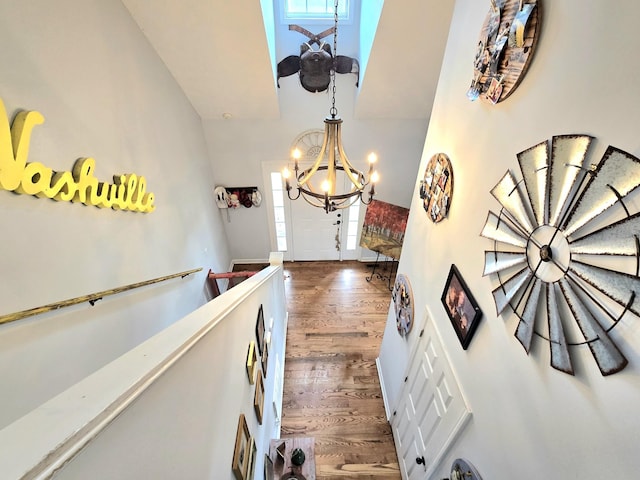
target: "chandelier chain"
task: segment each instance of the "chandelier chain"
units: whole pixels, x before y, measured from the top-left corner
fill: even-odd
[[[333,53],[333,67],[331,71],[332,95],[332,105],[330,111],[332,118],[336,118],[337,114],[337,109],[335,105],[336,91],[336,82],[337,56],[338,17],[338,1],[340,0],[335,0],[334,13],[334,30]]]
[[[368,205],[372,202],[375,194],[375,185],[379,177],[373,166],[377,157],[372,152],[369,156],[369,172],[367,178],[363,172],[355,168],[349,161],[343,149],[340,130],[342,119],[337,116],[336,99],[336,75],[338,63],[337,48],[339,0],[334,0],[333,55],[332,68],[330,72],[331,92],[331,101],[330,116],[324,118],[325,128],[322,146],[315,157],[314,163],[308,168],[301,168],[299,164],[302,154],[296,147],[292,153],[294,164],[296,191],[292,194],[292,186],[289,179],[291,172],[286,168],[282,171],[288,198],[292,200],[303,199],[312,206],[323,208],[327,214],[342,209],[348,208],[357,202]],[[362,198],[366,185],[370,185],[367,199]],[[321,180],[321,184],[314,187],[312,179]]]

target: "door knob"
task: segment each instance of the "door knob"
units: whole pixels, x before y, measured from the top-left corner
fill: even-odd
[[[419,465],[426,465],[426,464],[424,456],[416,458],[416,463]]]

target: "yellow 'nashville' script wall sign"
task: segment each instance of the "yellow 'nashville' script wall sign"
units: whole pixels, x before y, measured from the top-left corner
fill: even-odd
[[[27,162],[31,134],[34,127],[44,122],[44,117],[37,111],[19,111],[10,127],[4,104],[0,98],[0,188],[17,193],[49,198],[59,201],[77,202],[102,208],[109,208],[142,212],[151,212],[155,209],[153,193],[146,193],[146,181],[144,177],[133,174],[113,175],[113,184],[101,183],[94,176],[95,162],[94,158],[81,158],[76,161],[71,172],[56,172],[39,162]]]

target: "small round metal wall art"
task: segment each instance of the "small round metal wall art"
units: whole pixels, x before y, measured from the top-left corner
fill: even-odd
[[[480,98],[494,104],[503,101],[516,89],[529,66],[538,37],[540,18],[540,5],[542,0],[490,0],[490,8],[482,28],[476,51],[472,81],[466,96],[473,101]]]
[[[397,328],[400,335],[404,337],[411,331],[414,321],[414,311],[413,292],[408,277],[403,274],[398,274],[394,286],[392,296],[394,303]]]
[[[453,463],[451,469],[450,480],[483,480],[479,474],[473,465],[468,461],[461,458],[457,458]]]
[[[449,157],[444,153],[438,153],[432,156],[426,167],[423,179],[421,180],[419,193],[420,197],[423,201],[423,206],[428,215],[435,224],[447,217],[450,206],[453,193],[453,169]]]
[[[637,206],[637,196],[640,185],[640,159],[610,145],[599,160],[588,164],[589,150],[593,137],[586,135],[560,135],[531,147],[517,155],[522,178],[519,182],[509,170],[490,192],[502,206],[499,215],[489,211],[481,236],[493,240],[493,249],[485,251],[484,275],[496,276],[498,286],[492,291],[498,316],[509,309],[519,318],[515,335],[528,355],[536,336],[549,342],[551,367],[572,375],[577,371],[569,347],[588,346],[602,375],[611,375],[623,369],[628,363],[611,331],[621,322],[637,321],[640,311],[640,210]]]

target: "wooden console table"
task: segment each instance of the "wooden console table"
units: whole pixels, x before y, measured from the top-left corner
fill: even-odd
[[[310,437],[292,437],[294,438],[276,439],[271,440],[269,455],[273,463],[274,474],[272,479],[279,480],[284,477],[293,479],[300,478],[308,480],[316,480],[314,438]],[[300,448],[305,454],[305,462],[300,467],[291,464],[291,454],[295,448]],[[290,477],[284,474],[293,473]],[[281,454],[277,451],[279,446]],[[303,477],[296,476],[296,474],[301,475]],[[284,443],[284,448],[280,447]]]

